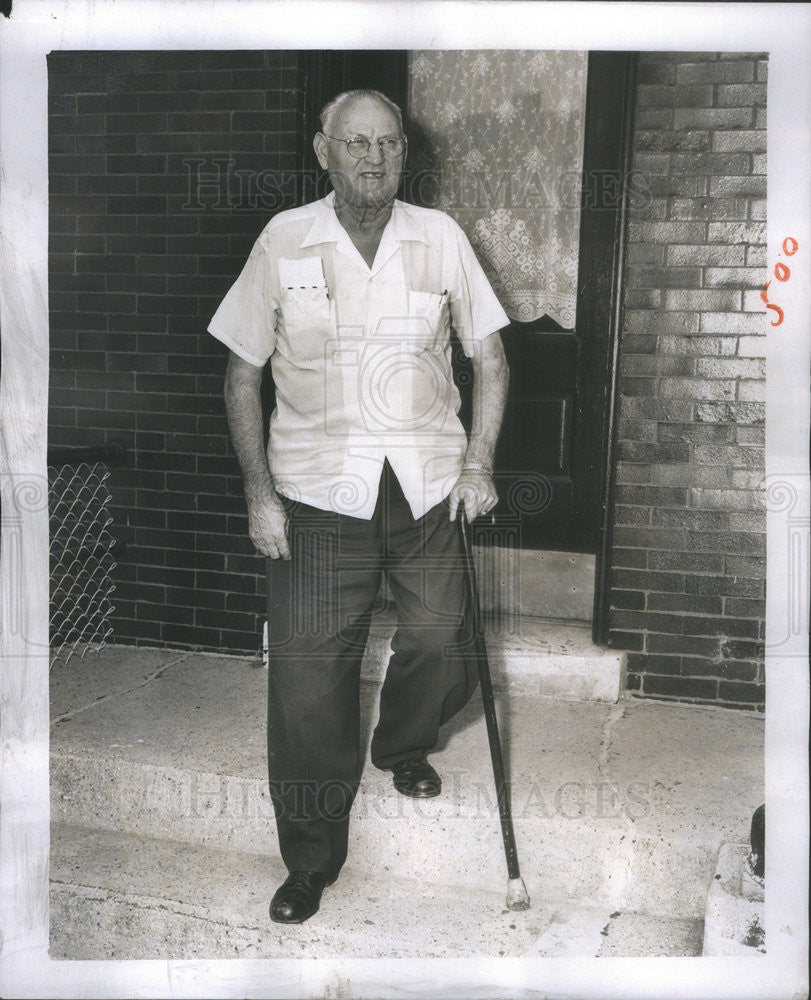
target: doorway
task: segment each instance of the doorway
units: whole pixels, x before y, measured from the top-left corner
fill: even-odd
[[[606,556],[610,521],[613,421],[621,292],[625,206],[630,192],[629,151],[633,55],[619,52],[594,52],[587,54],[582,135],[582,182],[574,192],[579,213],[575,308],[569,321],[546,314],[528,321],[513,320],[502,335],[511,371],[510,391],[495,462],[500,500],[493,517],[475,525],[477,545],[491,553],[485,576],[510,593],[492,600],[515,605],[513,580],[524,578],[521,602],[525,614],[592,620],[594,639],[603,642],[606,631]],[[308,132],[317,130],[317,111],[329,97],[344,89],[368,87],[384,90],[409,114],[408,98],[412,58],[408,52],[334,51],[305,54]],[[458,351],[458,371],[463,400],[462,417],[469,416],[469,377],[462,351]],[[413,170],[405,176],[411,187],[400,196],[419,203],[426,188],[415,181]],[[409,121],[410,148],[420,145],[420,127]]]

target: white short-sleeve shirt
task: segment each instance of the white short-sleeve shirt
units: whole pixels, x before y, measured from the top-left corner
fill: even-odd
[[[467,439],[457,415],[460,403],[451,368],[451,324],[467,356],[473,356],[477,343],[509,323],[462,229],[446,214],[396,201],[372,266],[368,266],[337,219],[331,193],[325,199],[276,215],[260,234],[242,271],[212,318],[208,331],[251,365],[262,366],[270,359],[277,404],[270,421],[268,462],[277,492],[315,507],[365,519],[373,515],[383,461],[387,458],[416,519],[448,495],[461,470]]]

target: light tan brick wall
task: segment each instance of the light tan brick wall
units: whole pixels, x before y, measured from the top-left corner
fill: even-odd
[[[762,708],[765,595],[764,427],[766,319],[759,292],[765,282],[766,104],[767,60],[759,53],[645,53],[639,57],[632,162],[637,194],[630,207],[620,368],[615,521],[613,528],[610,644],[629,651],[629,688],[637,695]]]

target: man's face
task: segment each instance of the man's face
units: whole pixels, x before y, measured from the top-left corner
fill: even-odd
[[[384,104],[374,97],[359,97],[345,106],[330,126],[330,138],[319,133],[315,138],[314,147],[321,166],[327,169],[338,200],[348,203],[358,208],[378,208],[393,200],[399,186],[405,160],[405,152],[394,158],[384,156],[377,141],[385,137],[401,137],[401,131],[395,114]],[[365,156],[355,159],[349,152],[345,143],[335,140],[361,138],[369,140],[371,146]]]

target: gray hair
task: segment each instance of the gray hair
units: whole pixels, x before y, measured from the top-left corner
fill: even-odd
[[[354,89],[339,94],[322,108],[320,115],[321,131],[327,135],[332,129],[332,124],[339,114],[348,104],[357,99],[366,97],[376,99],[385,105],[396,116],[401,134],[403,133],[403,116],[400,107],[380,91],[372,89]]]

